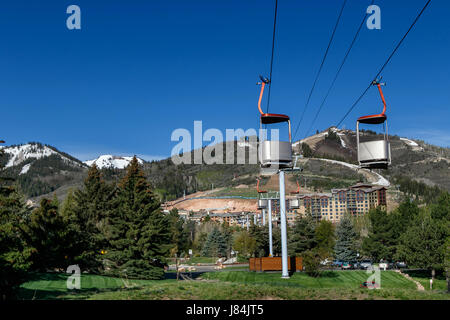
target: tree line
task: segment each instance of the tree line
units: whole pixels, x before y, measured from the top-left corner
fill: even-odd
[[[91,167],[81,189],[69,192],[62,204],[56,199],[42,199],[38,208],[33,209],[26,204],[23,195],[13,186],[3,186],[0,191],[0,292],[3,299],[13,297],[18,285],[25,280],[30,272],[65,271],[69,265],[79,265],[83,273],[87,272],[121,277],[147,279],[163,279],[166,257],[179,251],[185,250],[189,242],[184,230],[185,225],[176,213],[165,214],[161,211],[159,199],[153,191],[135,157],[129,165],[125,176],[117,183],[108,184],[103,180],[101,172],[95,166]]]

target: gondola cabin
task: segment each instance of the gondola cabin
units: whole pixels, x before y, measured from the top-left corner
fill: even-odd
[[[289,141],[269,140],[265,140],[260,142],[260,158],[261,166],[265,168],[270,167],[276,166],[280,168],[288,168],[293,166],[292,157],[291,129],[289,117],[285,115],[275,114],[261,114],[261,124],[271,124],[287,122],[288,126],[289,134]]]
[[[388,137],[387,120],[387,116],[385,115],[386,105],[384,97],[381,88],[381,83],[374,81],[373,85],[377,85],[384,105],[382,114],[364,116],[357,119],[356,129],[357,133],[357,150],[359,166],[362,168],[373,169],[387,169],[391,162],[391,156],[390,145]],[[383,134],[376,134],[372,133],[366,134],[359,129],[361,124],[374,126],[379,125],[383,125]]]
[[[261,140],[259,144],[259,156],[261,167],[266,168],[274,167],[281,168],[292,168],[293,164],[292,157],[291,127],[289,115],[264,113],[261,108],[261,102],[265,85],[269,83],[269,80],[263,77],[259,78],[263,81],[258,84],[261,84],[261,89],[258,103],[258,107],[260,114],[260,119],[261,129],[263,125],[267,128],[270,125],[287,123],[288,127],[288,141],[280,141],[279,137],[275,138],[271,137],[267,140]]]
[[[259,199],[258,202],[258,208],[259,210],[264,209],[266,209],[268,205],[268,200],[266,199]]]

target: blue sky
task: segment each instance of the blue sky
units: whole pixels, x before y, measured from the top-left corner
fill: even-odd
[[[258,124],[257,98],[259,89],[255,84],[260,73],[268,76],[272,34],[273,1],[258,0],[200,1],[151,0],[67,1],[30,1],[18,0],[0,4],[0,77],[2,121],[1,138],[12,144],[38,141],[52,145],[83,160],[91,159],[101,154],[139,155],[147,159],[167,157],[176,143],[170,141],[172,130],[179,128],[193,129],[193,120],[202,120],[204,129],[253,128]],[[390,133],[420,139],[443,146],[450,146],[450,131],[448,126],[450,115],[450,26],[448,22],[450,1],[434,0],[383,73],[388,110]],[[299,1],[280,0],[270,112],[290,114],[295,126],[300,116],[342,2],[337,0]],[[364,27],[336,85],[313,128],[321,130],[336,124],[373,77],[424,4],[425,0],[376,1],[381,8],[382,30],[369,30]],[[348,0],[340,25],[298,136],[303,137],[368,5],[371,0]],[[345,128],[354,128],[357,117],[382,110],[377,90],[373,88],[344,122]],[[67,30],[66,25],[66,8],[73,3],[81,7],[81,30]]]

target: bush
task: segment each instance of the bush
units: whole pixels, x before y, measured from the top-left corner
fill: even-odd
[[[321,276],[322,271],[320,267],[320,263],[324,258],[325,254],[316,248],[311,250],[306,251],[303,255],[303,259],[304,271],[310,276],[316,278]]]

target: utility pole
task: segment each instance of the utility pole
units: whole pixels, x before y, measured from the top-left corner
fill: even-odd
[[[288,266],[287,247],[287,237],[286,214],[286,210],[285,187],[285,180],[284,171],[280,169],[279,174],[280,202],[280,209],[281,231],[282,267],[282,278],[287,279],[289,278]]]

